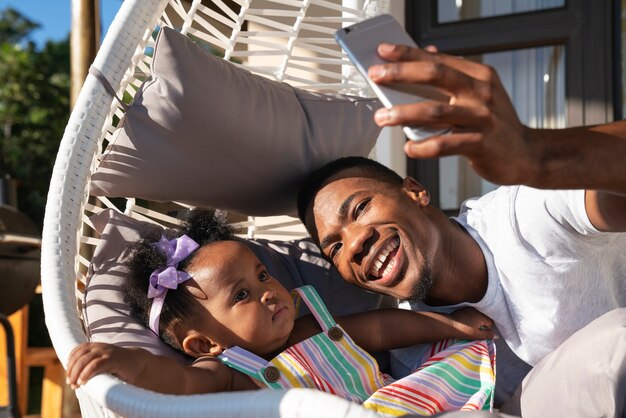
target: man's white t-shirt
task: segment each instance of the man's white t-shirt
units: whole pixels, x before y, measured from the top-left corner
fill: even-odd
[[[410,309],[443,312],[449,312],[463,306],[472,306],[494,319],[501,339],[496,342],[498,375],[496,383],[496,403],[500,404],[510,397],[530,368],[518,358],[533,366],[558,347],[572,334],[603,314],[616,308],[626,306],[626,233],[602,233],[591,224],[586,213],[583,190],[541,190],[520,186],[502,187],[482,197],[464,202],[458,217],[454,218],[479,244],[484,254],[488,270],[488,288],[485,295],[478,303],[436,307],[420,304],[411,305]],[[392,371],[400,376],[409,372],[424,353],[421,345],[406,349],[394,350],[392,358]]]
[[[480,245],[486,259],[488,270],[488,289],[482,300],[474,304],[469,304],[494,319],[500,335],[515,354],[530,365],[534,365],[554,350],[575,332],[606,312],[626,305],[626,233],[602,233],[591,224],[586,213],[584,190],[540,190],[522,186],[500,188],[480,198],[466,201],[456,219]]]

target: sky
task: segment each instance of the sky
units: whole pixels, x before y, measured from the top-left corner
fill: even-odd
[[[69,34],[71,18],[71,0],[0,0],[0,10],[11,7],[19,11],[31,20],[38,23],[42,26],[33,32],[31,38],[38,46],[42,46],[47,39],[58,40],[64,39]],[[122,4],[122,0],[100,0],[102,35],[103,36]]]

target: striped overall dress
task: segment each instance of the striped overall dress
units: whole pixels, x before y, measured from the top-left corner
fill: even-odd
[[[456,410],[491,410],[495,383],[495,351],[491,341],[462,341],[448,340],[432,345],[427,361],[407,377],[394,381],[391,377],[380,372],[376,360],[357,345],[334,320],[313,287],[305,286],[294,290],[297,304],[300,299],[305,302],[322,328],[322,332],[285,350],[269,361],[238,347],[233,347],[224,351],[219,357],[224,364],[265,383],[270,388],[312,388],[340,396],[386,415],[398,416],[408,414],[432,415],[443,411]]]

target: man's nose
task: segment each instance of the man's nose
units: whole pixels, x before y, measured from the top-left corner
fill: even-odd
[[[366,243],[373,236],[373,231],[371,227],[356,224],[352,224],[346,228],[346,231],[344,241],[347,248],[350,260],[355,262],[360,263],[365,255],[369,252],[370,245]]]

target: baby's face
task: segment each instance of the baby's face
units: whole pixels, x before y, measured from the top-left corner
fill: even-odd
[[[188,269],[197,285],[189,283],[189,288],[206,310],[206,314],[199,318],[194,328],[225,348],[239,346],[260,356],[276,352],[285,345],[293,328],[296,315],[293,299],[288,291],[266,271],[265,267],[245,244],[234,241],[222,241],[207,245],[199,249]]]

